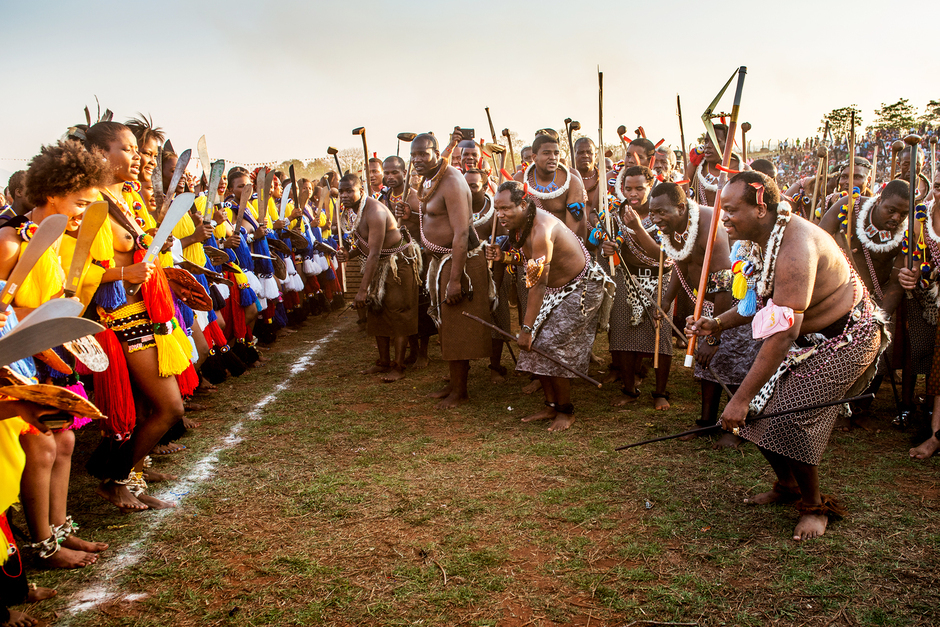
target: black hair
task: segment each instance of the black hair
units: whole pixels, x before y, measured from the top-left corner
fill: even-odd
[[[62,197],[75,192],[103,186],[107,182],[108,172],[107,164],[97,156],[87,151],[80,142],[73,140],[65,140],[53,145],[43,146],[39,154],[32,159],[25,175],[26,195],[29,202],[35,206],[43,206],[49,197]]]
[[[97,149],[107,153],[110,149],[111,143],[118,139],[121,132],[131,130],[125,125],[117,122],[109,121],[104,121],[92,125],[85,133],[85,146],[89,151]]]
[[[227,176],[227,187],[229,190],[233,188],[233,181],[237,178],[243,176],[251,178],[250,172],[246,168],[239,166],[234,166],[228,171]]]
[[[590,137],[581,137],[574,141],[574,148],[576,152],[580,143],[586,142],[590,142],[591,146],[596,148],[596,145]]]
[[[655,146],[651,140],[642,137],[634,139],[630,142],[629,147],[637,147],[643,150],[648,161],[655,155]]]
[[[11,175],[8,182],[8,188],[11,196],[14,196],[16,191],[26,188],[26,170],[19,170]]]
[[[361,187],[362,183],[360,177],[356,173],[349,172],[343,176],[340,180],[340,184],[347,182],[355,187],[357,186]]]
[[[532,144],[531,149],[533,154],[537,154],[541,146],[548,143],[558,144],[559,140],[556,133],[554,136],[547,133],[540,133],[542,134],[537,134]]]
[[[516,248],[523,246],[529,235],[533,226],[536,213],[536,206],[532,196],[528,195],[524,184],[517,181],[506,181],[498,187],[497,194],[507,190],[510,195],[510,200],[514,205],[519,206],[525,204],[526,208],[526,221],[521,229],[511,231],[508,236],[511,245]]]
[[[906,201],[910,199],[910,186],[909,182],[902,179],[896,179],[887,183],[881,193],[881,198],[884,199],[894,197],[900,198]]]
[[[135,136],[139,147],[152,140],[157,142],[158,146],[163,144],[165,140],[165,136],[162,129],[153,125],[152,119],[139,113],[139,118],[133,118],[127,121],[125,124]]]
[[[776,207],[781,201],[781,193],[776,183],[773,179],[758,171],[751,170],[741,172],[733,176],[728,182],[728,184],[733,184],[741,181],[744,185],[744,189],[743,198],[746,203],[754,206],[758,205],[757,199],[758,195],[757,189],[751,186],[752,183],[762,185],[764,189],[763,196],[763,202],[770,208],[776,211]]]
[[[383,160],[380,159],[376,157],[371,157],[373,158],[369,158],[368,162],[369,164],[376,163],[382,168],[384,169],[383,166]]]
[[[401,157],[397,156],[390,156],[385,159],[385,162],[390,162],[388,161],[394,162],[397,166],[400,171],[405,171],[406,167],[405,161]],[[384,161],[383,163],[383,170],[384,168]]]
[[[681,186],[672,182],[662,182],[653,189],[650,198],[651,200],[666,195],[673,205],[679,207],[684,206],[687,198]]]
[[[624,177],[643,176],[646,180],[648,184],[652,183],[655,179],[656,175],[649,167],[636,165],[628,167],[624,173]]]
[[[423,133],[416,136],[412,142],[412,146],[416,142],[420,141],[424,141],[428,142],[431,148],[436,151],[439,151],[439,146],[437,138],[431,133]]]
[[[771,178],[776,177],[776,169],[773,163],[766,159],[757,159],[751,162],[750,166],[752,170],[762,173]]]

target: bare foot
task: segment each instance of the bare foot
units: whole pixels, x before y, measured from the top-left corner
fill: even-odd
[[[490,373],[489,377],[491,383],[501,383],[505,381],[507,372],[504,368],[496,369],[490,367]]]
[[[523,394],[532,394],[541,389],[542,385],[540,380],[536,379],[522,389]]]
[[[611,402],[611,406],[618,407],[624,406],[633,403],[637,401],[639,397],[639,392],[637,389],[635,395],[620,394],[622,395],[618,398]]]
[[[381,378],[383,382],[390,383],[398,381],[402,379],[405,375],[404,368],[400,369],[393,369],[389,371],[386,375]]]
[[[522,422],[530,422],[540,420],[554,419],[558,414],[557,410],[547,406],[538,412],[522,418]]]
[[[455,408],[465,403],[470,399],[466,396],[462,396],[455,392],[449,395],[436,404],[436,409],[450,409]]]
[[[195,394],[210,394],[216,392],[218,388],[204,380],[201,380],[200,385],[195,389]]]
[[[451,385],[448,383],[445,387],[440,390],[428,394],[427,396],[430,398],[443,399],[449,397],[451,394]]]
[[[180,452],[186,450],[186,446],[174,442],[166,445],[158,445],[153,448],[151,452],[154,455],[168,455]]]
[[[26,614],[17,610],[9,609],[10,618],[4,623],[0,624],[0,627],[36,627],[45,624]]]
[[[34,584],[31,584],[27,596],[26,603],[31,603],[29,604],[40,602],[55,597],[58,592],[54,589],[42,587],[34,587]]]
[[[609,370],[608,372],[602,380],[602,384],[609,384],[617,381],[621,379],[619,371],[615,370]]]
[[[373,374],[380,374],[388,372],[390,370],[390,366],[386,365],[377,364],[369,368],[361,371],[360,370],[360,374],[370,375]]]
[[[185,411],[188,413],[194,412],[205,411],[211,409],[210,405],[189,402],[184,405]],[[184,417],[184,421],[189,420]],[[187,426],[187,428],[193,428],[188,426]]]
[[[191,429],[195,429],[201,426],[201,423],[193,421],[192,419],[188,418],[184,414],[183,421],[183,425],[187,430]],[[188,407],[186,411],[189,411]]]
[[[91,542],[82,540],[72,533],[62,542],[61,547],[71,549],[77,551],[82,551],[92,553],[99,553],[105,551],[109,545],[102,542]]]
[[[732,448],[736,449],[739,448],[740,444],[744,442],[744,439],[730,432],[725,431],[721,436],[714,444],[712,448],[715,450],[722,449]]]
[[[910,449],[909,454],[912,459],[924,460],[928,459],[934,455],[940,447],[940,441],[934,436],[932,436],[917,447]]]
[[[799,541],[817,538],[823,535],[827,527],[828,521],[828,516],[824,515],[820,515],[804,514],[799,520],[794,532],[793,539]]]
[[[175,508],[177,504],[170,502],[161,500],[149,495],[143,493],[137,498],[151,509],[164,509]]]
[[[161,473],[156,471],[151,468],[146,468],[142,470],[144,480],[148,483],[157,483],[165,481],[173,481],[178,479],[179,477],[175,475],[167,473]]]
[[[427,355],[419,355],[414,365],[414,370],[421,370],[425,368],[429,365],[429,359]]]
[[[745,499],[744,503],[750,505],[763,505],[780,503],[783,504],[791,503],[799,499],[799,489],[798,485],[788,486],[783,490],[779,491],[775,488],[784,487],[779,484],[775,484],[773,488],[769,491],[761,493]]]
[[[546,429],[551,432],[558,432],[566,430],[572,425],[575,420],[573,414],[566,414],[558,413],[553,423]]]
[[[120,509],[123,513],[147,510],[149,508],[142,503],[130,493],[126,486],[116,483],[110,482],[106,484],[100,484],[96,489],[96,493],[103,498]]]
[[[592,363],[599,366],[603,364],[602,359],[592,352],[591,355],[590,359],[590,363]]]
[[[670,409],[670,405],[667,398],[654,398],[654,409],[660,411],[664,411]]]
[[[42,564],[49,568],[55,568],[70,569],[81,568],[97,562],[98,556],[94,553],[69,549],[62,546],[56,553],[49,557],[41,560]]]

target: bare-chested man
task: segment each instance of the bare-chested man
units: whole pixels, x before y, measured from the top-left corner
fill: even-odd
[[[573,168],[569,169],[560,163],[560,149],[557,137],[550,134],[538,134],[532,144],[532,161],[525,172],[515,174],[515,180],[525,183],[537,207],[550,213],[560,220],[580,238],[586,241],[588,230],[588,220],[585,214],[585,195],[583,183]]]
[[[462,174],[441,159],[436,138],[428,133],[416,137],[411,146],[411,157],[414,169],[424,178],[418,189],[421,240],[429,256],[427,285],[431,298],[429,313],[438,325],[442,356],[449,363],[450,379],[448,386],[430,396],[441,399],[437,408],[452,408],[468,400],[467,381],[470,360],[488,358],[491,349],[490,334],[486,327],[473,323],[461,314],[465,311],[484,319],[489,319],[491,278],[475,232],[471,229],[471,192]]]
[[[701,207],[686,197],[682,187],[670,181],[656,186],[651,194],[650,217],[663,235],[663,251],[675,264],[663,298],[663,303],[670,303],[677,298],[685,303],[684,311],[693,311],[714,210],[709,207]],[[697,346],[695,376],[701,381],[702,398],[700,418],[695,421],[698,426],[714,425],[717,421],[722,389],[720,383],[726,384],[733,393],[744,379],[756,357],[759,347],[747,327],[743,326],[709,336]],[[732,283],[729,242],[724,229],[718,229],[709,268],[704,315],[710,317],[715,312],[727,311],[734,304],[731,291]],[[741,441],[731,433],[725,433],[715,446],[737,446]]]
[[[399,224],[406,228],[413,241],[421,248],[420,239],[419,204],[417,193],[410,185],[406,186],[405,177],[407,173],[404,160],[396,156],[390,156],[383,162],[385,191],[381,199],[392,211]],[[428,349],[430,337],[437,333],[436,326],[427,311],[430,300],[424,284],[427,262],[422,262],[419,286],[418,323],[418,332],[409,338],[407,355],[405,359],[405,365],[412,365],[416,369],[422,369],[429,364]]]
[[[525,273],[526,283],[529,288],[527,311],[518,340],[523,351],[519,357],[517,369],[537,375],[544,389],[546,409],[523,418],[523,422],[538,420],[553,420],[548,431],[561,431],[570,427],[574,420],[570,391],[571,373],[549,360],[531,351],[534,346],[581,372],[587,372],[598,318],[605,291],[613,292],[613,283],[591,258],[581,240],[557,218],[545,211],[537,209],[533,198],[526,195],[523,185],[517,182],[507,182],[500,185],[496,199],[496,210],[501,224],[509,230],[510,252],[503,252],[499,246],[487,246],[487,259],[515,265],[515,271]]]
[[[718,167],[721,163],[727,136],[728,128],[725,124],[715,124],[713,129],[720,146],[715,147],[710,135],[706,135],[703,145],[701,154],[692,153],[685,174],[684,178],[690,181],[690,189],[693,193],[692,198],[701,205],[714,206],[717,183],[720,173]],[[733,155],[730,163],[731,169],[740,169],[740,160],[737,155]]]
[[[580,174],[586,195],[586,211],[593,226],[597,219],[596,212],[599,205],[599,190],[603,188],[600,184],[597,163],[597,151],[591,138],[581,137],[574,144],[574,164]]]
[[[460,168],[463,174],[472,169],[476,169],[481,167],[480,160],[481,155],[479,147],[472,139],[463,139],[457,145],[461,149]]]
[[[384,176],[383,165],[382,160],[375,157],[371,157],[368,163],[368,171],[370,190],[372,198],[378,199],[382,192]]]
[[[722,191],[723,223],[730,239],[737,240],[732,253],[732,267],[742,272],[749,292],[738,307],[713,318],[688,319],[687,333],[703,336],[750,323],[754,336],[765,339],[752,368],[723,411],[720,425],[757,445],[778,477],[772,489],[747,500],[753,504],[796,503],[801,515],[792,537],[796,540],[812,539],[825,533],[829,516],[843,512],[831,498],[820,494],[818,467],[838,413],[838,407],[799,410],[814,403],[842,398],[867,385],[885,340],[883,316],[867,295],[834,240],[820,228],[790,212],[775,183],[763,175],[752,171],[734,175]],[[744,424],[749,412],[769,414],[788,410],[792,413]]]
[[[392,212],[385,205],[370,197],[364,197],[359,177],[349,173],[340,180],[340,200],[347,209],[356,213],[353,232],[357,248],[351,254],[340,248],[336,258],[342,263],[357,255],[367,255],[362,272],[362,283],[353,303],[357,309],[367,308],[367,331],[376,338],[379,358],[374,367],[364,371],[363,374],[387,373],[382,380],[386,382],[395,382],[404,376],[405,347],[410,336],[417,333],[418,270],[416,245],[405,239]],[[390,345],[394,341],[395,361],[391,362]]]

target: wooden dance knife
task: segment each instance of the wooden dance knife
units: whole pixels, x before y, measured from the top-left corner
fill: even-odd
[[[78,290],[81,279],[90,250],[96,237],[109,214],[108,203],[104,201],[98,201],[89,205],[85,211],[79,229],[72,259],[65,283],[64,294],[67,299],[74,296]]]
[[[202,169],[208,183],[210,175],[210,168],[211,168],[206,138],[203,134],[197,142],[197,153]]]
[[[210,171],[210,175],[208,179],[208,188],[206,198],[206,204],[204,208],[204,221],[208,223],[212,221],[215,205],[219,203],[218,190],[224,172],[225,164],[224,160],[217,160],[211,164]]]
[[[40,224],[30,240],[29,244],[21,255],[16,265],[8,277],[5,285],[0,294],[0,312],[5,311],[13,301],[18,289],[41,257],[63,234],[68,223],[68,216],[57,214],[45,218]],[[58,344],[50,344],[54,346]]]
[[[7,365],[21,359],[40,353],[45,350],[105,330],[102,326],[90,320],[72,317],[58,317],[26,326],[21,326],[0,339],[0,366]]]
[[[146,263],[152,263],[160,252],[176,225],[185,213],[192,207],[196,195],[191,192],[186,192],[174,198],[142,261]],[[130,294],[135,294],[140,288],[142,284],[127,284],[125,289]]]
[[[284,221],[286,214],[286,210],[293,191],[293,183],[289,181],[283,190],[279,210],[279,219]]]
[[[165,196],[163,204],[159,213],[160,216],[165,216],[169,206],[174,197],[180,180],[191,158],[191,149],[187,149],[179,155],[174,172],[167,190],[165,192]],[[165,219],[161,217],[161,220]]]
[[[873,399],[875,395],[871,393],[863,394],[863,395],[815,404],[774,413],[754,416],[746,419],[746,424],[769,418],[779,417],[822,408],[869,399]],[[688,435],[699,435],[721,430],[720,422],[714,425],[694,429],[675,434],[660,437],[642,441],[618,447],[614,450],[623,450],[656,442],[679,438]]]
[[[80,316],[84,306],[79,302],[70,298],[55,298],[44,303],[32,311],[22,319],[12,333],[21,331],[39,323],[59,318]]]

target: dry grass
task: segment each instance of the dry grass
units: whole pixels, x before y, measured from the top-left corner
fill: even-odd
[[[578,420],[570,432],[555,435],[518,419],[539,406],[542,399],[521,394],[522,378],[491,386],[484,362],[471,369],[471,405],[438,414],[425,394],[439,386],[446,367],[441,361],[393,386],[356,373],[375,358],[369,340],[354,329],[349,317],[342,322],[340,332],[242,432],[243,441],[222,454],[213,478],[183,499],[179,509],[156,522],[141,560],[106,583],[124,595],[67,620],[73,625],[559,625],[688,624],[701,625],[937,625],[939,549],[937,460],[918,465],[907,461],[908,436],[889,430],[836,433],[821,469],[825,486],[845,499],[853,514],[818,541],[800,545],[789,539],[797,514],[790,508],[745,508],[743,497],[767,485],[772,479],[755,447],[717,453],[708,441],[668,442],[616,454],[614,446],[687,428],[698,411],[699,395],[687,371],[674,364],[673,411],[656,413],[647,394],[635,409],[611,410],[607,405],[617,390],[574,388]],[[221,388],[211,420],[184,440],[191,450],[158,464],[179,473],[219,442],[230,427],[285,377],[291,364],[327,330],[318,319],[272,351],[273,363]],[[150,526],[152,514],[121,516],[94,500],[89,480],[78,477],[72,502],[85,536],[112,541],[111,559]],[[66,609],[78,593],[99,581],[108,564],[70,573],[40,573],[35,580],[60,587],[60,598],[34,609],[47,619]],[[95,438],[85,432],[80,443],[87,448]]]

